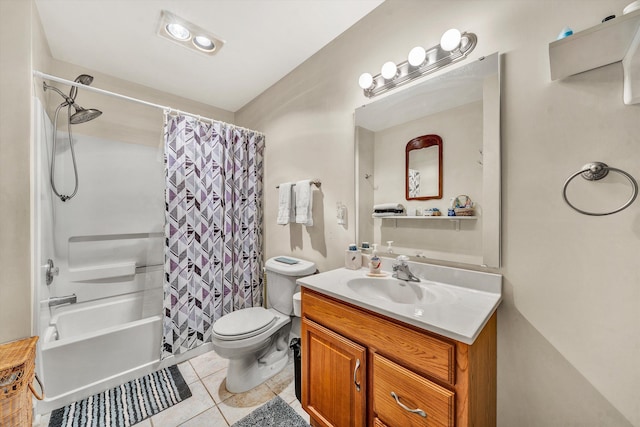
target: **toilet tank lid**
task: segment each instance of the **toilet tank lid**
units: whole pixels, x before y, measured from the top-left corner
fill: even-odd
[[[288,256],[277,256],[267,260],[265,266],[266,270],[288,276],[303,277],[315,273],[316,269],[315,263],[308,261]]]

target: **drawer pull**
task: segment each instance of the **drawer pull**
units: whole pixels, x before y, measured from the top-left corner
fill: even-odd
[[[360,360],[358,359],[357,358],[353,376],[353,381],[356,387],[356,390],[359,392],[361,388],[360,384],[357,380],[357,371],[359,370],[360,366]]]
[[[428,416],[427,415],[423,410],[419,409],[411,409],[402,403],[400,402],[399,398],[396,393],[392,391],[391,396],[395,399],[397,404],[407,411],[413,413],[420,415],[420,416],[425,418]]]

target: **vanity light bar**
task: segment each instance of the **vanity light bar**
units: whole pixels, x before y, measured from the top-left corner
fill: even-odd
[[[383,65],[380,73],[374,76],[368,73],[363,73],[359,79],[359,85],[363,90],[366,97],[371,98],[409,82],[415,79],[439,70],[451,64],[466,58],[473,50],[477,43],[477,36],[473,33],[461,33],[457,30],[451,29],[443,34],[440,44],[430,48],[415,47],[409,52],[408,60],[396,65],[390,61]]]

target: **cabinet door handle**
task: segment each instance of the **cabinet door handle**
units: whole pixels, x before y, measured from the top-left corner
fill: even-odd
[[[360,366],[360,361],[361,360],[357,359],[353,375],[353,381],[356,387],[356,390],[359,392],[361,388],[360,384],[357,380],[357,371],[359,370]]]
[[[397,404],[407,411],[413,413],[420,415],[422,417],[426,418],[427,414],[422,410],[418,408],[419,409],[411,409],[402,403],[400,401],[398,396],[393,390],[390,394],[395,400]]]

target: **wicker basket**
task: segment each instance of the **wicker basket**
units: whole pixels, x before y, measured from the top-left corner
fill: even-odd
[[[36,343],[39,337],[33,337],[16,341],[0,345],[0,426],[21,426],[32,426],[32,393],[41,399],[34,391],[32,385],[34,377]]]

